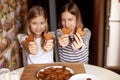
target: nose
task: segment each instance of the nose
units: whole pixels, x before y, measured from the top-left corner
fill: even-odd
[[[68,27],[70,25],[68,21],[66,19],[65,24],[65,26]]]
[[[37,24],[37,28],[40,29],[41,27],[41,25],[39,24]]]

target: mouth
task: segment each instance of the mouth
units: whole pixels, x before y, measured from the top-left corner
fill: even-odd
[[[41,30],[36,29],[35,32],[36,33],[41,33],[43,31]]]

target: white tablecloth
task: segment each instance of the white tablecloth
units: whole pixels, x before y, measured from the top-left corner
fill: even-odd
[[[96,76],[97,80],[120,80],[120,75],[107,69],[100,67],[92,65],[86,64],[84,64],[85,69],[87,74],[91,74],[95,76]],[[16,72],[21,76],[24,69],[25,68],[22,68],[14,70]],[[0,78],[0,80],[1,80],[1,79]]]
[[[97,80],[120,80],[120,75],[114,72],[104,68],[91,65],[85,65],[85,67],[86,73],[91,74],[96,76]]]

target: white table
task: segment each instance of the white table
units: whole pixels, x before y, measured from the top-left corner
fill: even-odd
[[[91,74],[96,76],[98,80],[120,80],[120,75],[114,72],[104,68],[96,66],[90,65],[85,65],[85,67],[86,73]]]
[[[94,75],[97,77],[97,80],[120,80],[120,75],[107,69],[100,67],[92,65],[84,64],[86,72],[86,73]],[[22,68],[14,70],[17,71],[21,77],[22,71],[23,73],[24,68]]]

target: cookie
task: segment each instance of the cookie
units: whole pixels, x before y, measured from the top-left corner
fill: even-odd
[[[72,30],[72,28],[71,27],[67,28],[63,27],[62,30],[63,33],[66,34],[70,34]]]
[[[28,35],[28,38],[27,36],[26,41],[30,42],[34,42],[34,38],[33,35]]]
[[[51,32],[49,33],[44,33],[43,35],[45,40],[53,39],[53,33]]]
[[[77,30],[77,34],[78,32],[80,36],[83,36],[85,33],[81,30],[83,29],[79,28]]]

